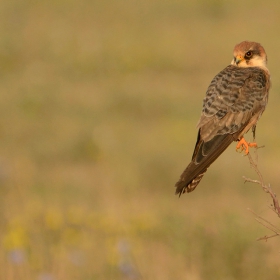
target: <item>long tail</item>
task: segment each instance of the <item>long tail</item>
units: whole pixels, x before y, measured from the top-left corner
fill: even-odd
[[[175,185],[176,189],[176,194],[179,194],[179,197],[182,193],[189,192],[194,190],[201,180],[207,169],[224,151],[231,143],[235,140],[233,135],[229,134],[223,135],[216,135],[214,138],[207,142],[203,141],[200,136],[200,131],[199,131],[197,140],[193,155],[192,160],[182,174],[179,180]]]

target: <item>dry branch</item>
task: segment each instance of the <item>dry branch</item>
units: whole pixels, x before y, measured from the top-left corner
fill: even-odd
[[[271,208],[278,216],[280,219],[280,209],[279,202],[276,195],[273,191],[270,185],[271,184],[265,184],[263,177],[259,169],[258,168],[257,163],[255,162],[250,154],[248,154],[248,158],[251,166],[257,174],[259,180],[254,180],[243,176],[244,180],[245,180],[244,183],[249,182],[255,183],[261,185],[262,189],[271,196],[273,203],[273,208]],[[266,240],[273,237],[278,236],[280,235],[280,230],[268,221],[265,219],[261,217],[251,210],[249,209],[253,214],[257,217],[256,220],[265,227],[269,229],[270,231],[274,232],[274,234],[270,236],[266,236],[256,239],[259,240]]]
[[[274,235],[269,236],[265,236],[257,239],[257,241],[264,240],[266,240],[273,237],[278,236],[280,235],[280,230],[277,228],[271,223],[265,219],[260,216],[250,209],[247,209],[254,214],[257,218],[255,218],[259,223],[271,231],[275,233]]]

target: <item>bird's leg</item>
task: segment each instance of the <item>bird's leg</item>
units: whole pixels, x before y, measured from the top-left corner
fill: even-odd
[[[257,143],[254,142],[252,143],[247,142],[244,138],[243,136],[239,141],[236,147],[236,151],[240,149],[242,150],[240,152],[244,151],[243,150],[245,151],[245,155],[247,155],[249,152],[249,147],[257,147]]]
[[[255,141],[256,127],[256,125],[253,125],[252,129],[253,137],[253,141]]]

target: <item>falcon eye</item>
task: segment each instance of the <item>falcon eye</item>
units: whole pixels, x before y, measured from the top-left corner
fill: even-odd
[[[248,51],[247,53],[246,51],[245,58],[247,59],[251,58],[253,54],[253,52],[252,51]]]

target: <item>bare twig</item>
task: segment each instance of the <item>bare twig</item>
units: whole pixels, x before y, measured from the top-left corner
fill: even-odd
[[[280,217],[280,207],[279,202],[277,198],[275,193],[272,190],[270,184],[266,185],[264,181],[263,177],[257,165],[252,158],[253,157],[249,154],[248,153],[248,158],[251,166],[255,171],[257,174],[259,178],[259,180],[253,180],[244,176],[243,177],[245,181],[245,183],[247,182],[251,182],[256,183],[262,186],[263,190],[267,193],[269,193],[273,201],[274,210],[276,214]]]
[[[260,222],[257,218],[258,218],[268,224],[272,227],[275,229],[270,229],[276,233],[280,233],[280,229],[279,229],[271,223],[262,217],[260,216],[252,210],[249,208],[247,209],[251,212],[257,217],[256,220]]]
[[[280,234],[273,234],[275,235],[268,236],[264,236],[257,239],[257,241],[259,241],[263,240],[267,241],[267,239],[278,236]]]
[[[257,241],[263,240],[267,241],[267,239],[278,236],[280,235],[280,230],[277,228],[271,223],[265,219],[260,216],[250,209],[247,209],[251,212],[258,218],[255,218],[259,223],[271,231],[276,233],[270,236],[265,236],[257,239]]]
[[[270,207],[278,216],[280,219],[280,207],[279,202],[276,195],[272,190],[270,184],[265,184],[263,177],[259,169],[258,168],[257,163],[253,160],[251,155],[249,154],[248,153],[248,158],[251,166],[255,171],[257,173],[258,177],[259,180],[254,180],[243,176],[244,180],[244,183],[248,182],[255,183],[261,185],[262,189],[271,196],[273,203],[273,207],[274,208]],[[274,234],[270,236],[265,236],[257,239],[257,241],[262,240],[266,240],[273,237],[278,236],[280,235],[280,230],[271,223],[258,215],[250,209],[247,210],[251,211],[257,218],[255,218],[258,222],[271,231],[275,233]]]

